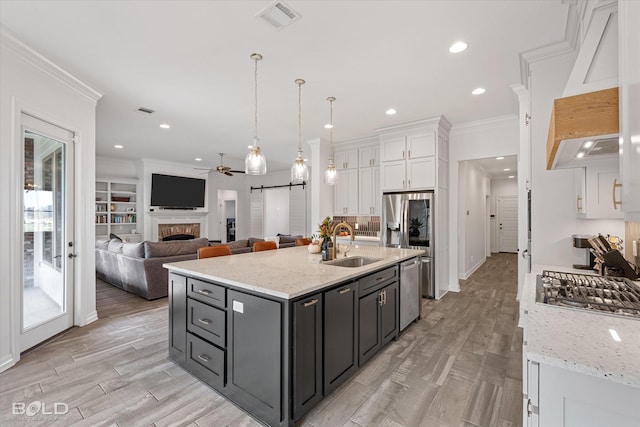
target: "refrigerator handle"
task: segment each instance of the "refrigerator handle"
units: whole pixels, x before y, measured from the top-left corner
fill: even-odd
[[[401,233],[401,247],[404,248],[408,247],[409,242],[408,235],[408,201],[403,196],[402,205],[402,219],[401,224],[402,222]]]

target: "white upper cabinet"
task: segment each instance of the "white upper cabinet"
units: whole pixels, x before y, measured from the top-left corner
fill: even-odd
[[[585,168],[576,168],[574,172],[575,207],[576,217],[583,219],[619,219],[623,218],[623,214],[620,203],[621,192],[618,167],[616,161],[601,161],[596,163],[591,164]]]
[[[621,208],[627,221],[640,221],[640,70],[640,32],[637,27],[640,20],[640,1],[619,1],[618,27],[619,31],[618,38],[619,44],[618,48],[620,109],[620,134],[622,141],[621,147],[620,164],[621,195],[622,203]]]
[[[336,169],[340,170],[349,169],[358,169],[358,149],[351,149],[349,150],[341,150],[335,152],[335,163]]]
[[[434,189],[436,182],[435,156],[436,152],[436,130],[429,131],[397,137],[382,138],[381,143],[381,185],[382,191],[394,190],[427,189]]]
[[[358,169],[345,169],[338,171],[338,178],[336,183],[334,186],[334,215],[356,215],[358,212]]]
[[[361,167],[359,170],[359,180],[358,178],[359,188],[358,197],[359,203],[359,213],[363,215],[379,215],[380,213],[381,196],[380,187],[380,180],[379,167]]]
[[[379,165],[380,159],[380,146],[373,146],[371,147],[359,148],[359,167],[375,166]]]

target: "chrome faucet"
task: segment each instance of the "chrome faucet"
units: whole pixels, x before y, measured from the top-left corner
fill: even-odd
[[[340,228],[345,228],[349,231],[350,235],[352,241],[354,241],[355,236],[354,235],[352,227],[346,222],[343,221],[335,226],[333,230],[332,235],[333,246],[331,250],[331,259],[335,259],[336,257],[336,250],[337,246],[336,241],[336,234]]]

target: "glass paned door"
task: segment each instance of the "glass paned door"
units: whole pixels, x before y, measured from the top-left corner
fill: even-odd
[[[22,206],[23,266],[21,351],[25,350],[73,325],[73,259],[75,255],[73,249],[72,184],[73,134],[66,130],[23,114],[22,118],[23,132],[23,153]]]

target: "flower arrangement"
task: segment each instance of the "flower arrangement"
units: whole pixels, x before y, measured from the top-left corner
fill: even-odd
[[[331,218],[328,216],[323,219],[323,221],[319,224],[319,228],[318,235],[319,239],[329,239],[331,235],[332,229],[332,223]]]

